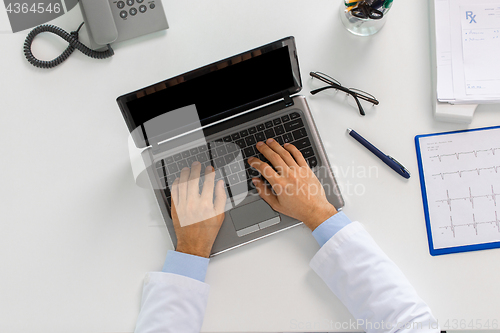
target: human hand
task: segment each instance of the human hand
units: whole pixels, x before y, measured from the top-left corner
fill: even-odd
[[[315,175],[309,167],[301,153],[296,147],[288,143],[282,146],[273,139],[268,139],[266,143],[262,142],[258,142],[256,146],[259,151],[272,163],[276,171],[268,164],[263,162],[257,158],[251,158],[247,161],[252,167],[256,169],[265,177],[272,187],[274,193],[260,178],[253,178],[253,182],[256,187],[259,194],[274,210],[302,221],[313,231],[323,222],[338,212],[333,205],[328,202],[323,187]]]
[[[208,166],[205,170],[205,178],[201,195],[199,191],[199,181],[201,166],[200,162],[194,162],[191,169],[185,167],[181,172],[180,177],[173,182],[171,191],[172,195],[172,217],[177,239],[177,251],[208,258],[210,254],[213,244],[224,219],[224,209],[226,201],[226,196],[223,180],[219,180],[215,186],[215,200],[214,197],[214,185],[215,173],[212,166]]]

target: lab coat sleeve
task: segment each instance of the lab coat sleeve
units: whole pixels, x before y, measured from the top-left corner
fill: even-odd
[[[368,333],[377,332],[439,332],[436,321],[427,305],[418,295],[401,271],[378,246],[373,239],[359,222],[352,222],[344,227],[325,243],[311,261],[310,266],[317,273],[357,320],[358,328],[364,330]]]
[[[202,325],[208,298],[209,289],[209,285],[203,282],[184,276],[170,273],[158,272],[151,272],[146,275],[144,282],[141,308],[134,333],[199,333]]]

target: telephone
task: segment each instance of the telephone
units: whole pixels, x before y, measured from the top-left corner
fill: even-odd
[[[90,39],[92,49],[102,48],[109,44],[119,42],[162,30],[168,29],[168,25],[161,0],[80,0],[80,5],[84,20]]]
[[[51,68],[60,64],[76,49],[93,58],[101,59],[110,57],[115,53],[109,44],[119,42],[155,32],[168,29],[168,24],[161,0],[80,0],[80,6],[84,21],[77,30],[69,33],[58,27],[51,25],[42,25],[35,28],[28,34],[24,44],[24,52],[27,59],[32,65],[42,68]],[[67,41],[70,45],[60,56],[50,61],[42,61],[35,58],[31,51],[31,45],[35,36],[43,32],[50,32],[56,34]],[[78,41],[78,33],[83,24],[86,27],[90,42],[90,48]]]

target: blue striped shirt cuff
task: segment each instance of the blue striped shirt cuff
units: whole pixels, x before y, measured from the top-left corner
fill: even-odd
[[[206,274],[209,262],[208,258],[192,255],[170,250],[167,253],[166,259],[162,271],[166,273],[171,273],[188,277],[203,282],[205,281]]]
[[[339,231],[345,226],[352,222],[350,220],[343,212],[338,212],[318,226],[312,233],[312,234],[317,241],[321,248],[330,238],[331,238]]]

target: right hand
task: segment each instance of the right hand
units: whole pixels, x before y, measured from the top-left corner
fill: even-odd
[[[265,177],[272,187],[274,193],[260,178],[253,178],[253,182],[256,187],[259,194],[274,210],[302,221],[313,231],[322,223],[338,212],[334,206],[328,202],[323,187],[315,175],[309,167],[301,153],[296,147],[288,143],[282,146],[273,139],[268,139],[266,143],[262,142],[257,142],[257,148],[273,165],[277,172],[267,164],[257,158],[251,158],[247,161],[252,167],[256,169]]]

